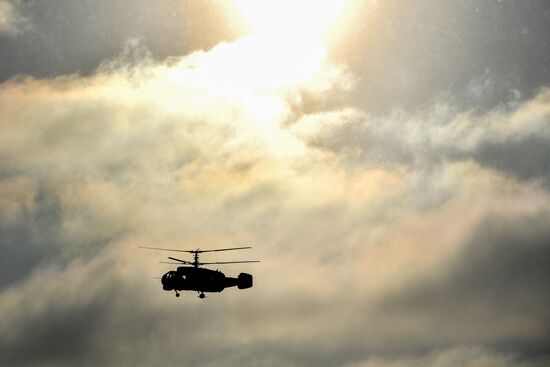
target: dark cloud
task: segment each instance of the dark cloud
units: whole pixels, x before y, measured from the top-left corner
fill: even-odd
[[[346,29],[343,33],[344,41],[338,40],[337,53],[339,61],[350,65],[355,74],[361,76],[354,99],[355,103],[372,114],[386,114],[397,107],[411,111],[430,104],[441,96],[455,99],[460,108],[467,109],[475,108],[488,109],[500,104],[507,99],[511,91],[520,91],[523,98],[531,98],[539,88],[550,84],[550,47],[546,41],[550,28],[550,7],[545,0],[521,2],[507,0],[486,2],[453,0],[448,1],[426,0],[404,1],[379,2],[361,1],[362,6],[355,13],[356,19],[343,25]]]
[[[443,274],[416,285],[409,286],[399,294],[388,298],[382,304],[384,311],[391,315],[399,314],[414,323],[418,341],[424,341],[427,346],[437,344],[449,346],[458,343],[481,343],[506,353],[529,359],[549,356],[550,336],[548,332],[550,320],[547,313],[549,287],[546,279],[550,276],[547,264],[550,258],[550,232],[547,225],[550,215],[547,211],[521,217],[509,217],[496,213],[482,221],[472,234],[462,252]],[[446,325],[435,334],[435,325]],[[426,328],[423,333],[421,324]]]
[[[105,337],[108,330],[114,330],[117,326],[108,323],[113,322],[111,316],[116,310],[116,306],[126,294],[127,287],[119,288],[121,284],[116,275],[116,263],[104,258],[89,265],[78,261],[63,271],[55,268],[36,272],[41,275],[29,282],[9,301],[10,293],[3,293],[4,301],[3,313],[9,318],[3,322],[3,331],[0,337],[0,350],[2,354],[2,362],[15,366],[26,365],[72,365],[76,363],[86,365],[95,365],[115,360],[113,339],[103,342],[99,337]],[[128,316],[137,316],[133,304],[136,300],[136,296],[128,298],[126,308]],[[134,330],[144,329],[138,325],[147,325],[148,321],[142,317]],[[94,282],[92,287],[90,281]]]
[[[65,267],[76,258],[88,260],[94,257],[107,245],[122,233],[124,225],[114,222],[104,206],[101,213],[91,209],[83,198],[73,197],[64,192],[69,186],[55,184],[46,180],[23,183],[27,190],[14,190],[11,181],[25,181],[23,177],[13,178],[0,182],[9,194],[2,197],[3,209],[0,213],[0,242],[4,256],[0,259],[0,288],[13,287],[27,279],[38,269],[53,266]],[[69,202],[75,200],[78,204]]]
[[[59,233],[62,223],[62,208],[58,197],[43,186],[33,195],[30,203],[26,204],[23,197],[15,198],[9,205],[5,205],[0,223],[0,241],[3,254],[0,260],[0,288],[11,285],[30,273],[41,260],[57,258],[60,254],[60,244]]]
[[[138,0],[96,1],[73,1],[55,0],[47,3],[40,1],[22,2],[19,7],[20,13],[28,19],[32,29],[15,37],[0,37],[0,82],[18,74],[25,74],[42,77],[73,73],[90,74],[104,59],[116,57],[129,39],[140,39],[147,48],[151,50],[155,58],[163,59],[169,56],[186,54],[194,50],[209,49],[222,40],[229,40],[235,38],[237,32],[228,21],[228,16],[223,11],[228,7],[219,2],[187,1],[169,0],[162,3]]]
[[[548,186],[550,186],[550,140],[539,136],[532,136],[519,141],[497,144],[487,144],[479,148],[473,155],[476,160],[483,164],[508,173],[522,180],[541,180]]]

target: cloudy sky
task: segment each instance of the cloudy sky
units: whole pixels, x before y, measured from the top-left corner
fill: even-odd
[[[277,0],[80,0],[0,1],[0,366],[179,366],[506,367],[541,367],[550,365],[550,34],[550,4],[545,0]],[[137,249],[144,244],[191,249],[253,244],[252,251],[204,256],[204,260],[262,259],[260,264],[226,265],[222,270],[232,277],[242,271],[254,274],[255,287],[245,290],[229,289],[200,301],[193,292],[178,298],[162,289],[157,278],[172,267],[157,262],[168,254]]]

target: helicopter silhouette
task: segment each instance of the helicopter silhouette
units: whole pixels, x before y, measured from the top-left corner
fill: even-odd
[[[251,274],[245,273],[240,273],[237,278],[227,276],[219,270],[213,270],[201,267],[202,265],[223,264],[250,263],[261,262],[258,260],[234,261],[212,262],[199,262],[199,254],[207,252],[213,252],[250,249],[251,246],[203,250],[199,249],[193,250],[188,250],[172,249],[143,246],[139,246],[139,248],[157,250],[192,253],[193,257],[193,261],[187,261],[172,257],[167,258],[177,262],[169,262],[161,261],[161,263],[170,264],[183,264],[191,266],[180,266],[175,270],[168,271],[160,278],[164,291],[175,291],[176,298],[180,296],[179,291],[195,291],[199,293],[199,298],[205,299],[205,292],[222,292],[225,288],[237,286],[238,289],[245,289],[253,287],[253,278]]]

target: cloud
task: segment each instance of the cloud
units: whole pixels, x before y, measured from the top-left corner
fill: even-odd
[[[442,103],[415,114],[397,112],[384,118],[374,118],[355,108],[324,110],[321,101],[332,92],[346,88],[350,76],[320,59],[315,72],[275,81],[258,72],[249,78],[248,69],[265,55],[250,53],[257,44],[248,39],[156,64],[132,41],[121,58],[104,63],[91,77],[71,75],[50,79],[16,78],[0,85],[0,185],[2,246],[9,252],[0,299],[0,362],[12,365],[150,365],[154,363],[219,366],[230,364],[324,366],[429,364],[441,366],[517,363],[534,366],[548,356],[539,350],[547,341],[548,319],[544,312],[547,272],[541,265],[548,254],[549,194],[545,186],[487,163],[476,155],[491,143],[507,150],[509,141],[524,142],[534,136],[547,141],[547,91],[512,108],[496,109],[481,115],[460,112]],[[168,269],[155,262],[165,255],[140,252],[136,246],[146,243],[195,248],[254,243],[250,258],[260,258],[263,263],[223,269],[231,276],[243,270],[255,274],[255,287],[245,291],[230,290],[201,302],[189,293],[178,299],[162,292],[154,278]],[[300,104],[304,91],[311,96],[314,114]],[[230,76],[222,72],[227,60],[238,60],[240,55],[252,56],[230,66]],[[503,314],[491,312],[498,306]]]
[[[531,99],[541,87],[547,87],[550,82],[550,74],[546,63],[540,60],[549,60],[550,48],[544,40],[549,31],[546,5],[541,3],[517,3],[505,0],[480,4],[472,0],[463,1],[450,0],[443,3],[437,0],[417,1],[398,1],[389,2],[353,1],[357,5],[342,22],[342,30],[336,38],[334,57],[348,65],[355,74],[360,76],[355,92],[351,98],[355,104],[374,115],[385,115],[392,112],[397,106],[411,113],[418,109],[432,105],[434,99],[442,97],[453,102],[461,110],[477,109],[487,111],[497,107],[508,100],[511,94],[523,101]]]
[[[527,180],[541,180],[548,184],[549,180],[549,164],[550,130],[547,122],[550,117],[550,91],[545,88],[531,100],[511,106],[502,106],[483,113],[476,113],[472,111],[462,112],[447,103],[438,103],[431,107],[412,114],[400,110],[384,117],[373,117],[359,110],[350,108],[331,112],[307,115],[297,122],[293,128],[310,146],[333,152],[342,157],[349,163],[362,166],[411,167],[423,169],[449,161],[462,161],[473,160],[485,166],[500,170],[517,178]]]
[[[497,212],[477,223],[466,243],[462,244],[454,260],[446,264],[447,269],[434,275],[427,274],[425,281],[412,284],[384,300],[382,308],[385,314],[391,314],[395,311],[401,321],[410,328],[406,333],[429,344],[465,344],[475,342],[484,344],[510,353],[510,344],[523,346],[518,350],[512,351],[524,357],[539,357],[546,354],[545,349],[548,344],[548,329],[550,320],[547,318],[544,305],[548,304],[548,288],[543,280],[548,275],[545,263],[550,256],[547,244],[550,236],[545,228],[550,214],[545,210],[528,215],[514,215],[508,212]],[[445,324],[445,328],[436,333],[437,325]],[[420,331],[425,326],[425,332]]]
[[[2,34],[10,36],[16,35],[26,30],[29,26],[29,22],[28,18],[22,15],[21,10],[21,1],[11,0],[0,0],[0,37]]]
[[[544,359],[531,363],[531,362],[525,363],[511,355],[498,353],[478,347],[461,347],[433,352],[421,357],[397,358],[371,358],[364,362],[347,365],[355,367],[394,367],[407,366],[411,367],[418,366],[450,367],[459,366],[494,367],[514,365],[517,366],[542,366],[549,361]]]

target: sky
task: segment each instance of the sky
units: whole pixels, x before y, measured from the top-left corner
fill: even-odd
[[[58,0],[44,1],[0,0],[0,366],[274,366],[411,367],[541,367],[550,365],[550,45],[550,4],[544,0],[293,0],[165,0]],[[243,290],[231,288],[202,300],[192,291],[177,297],[163,290],[157,278],[174,266],[157,263],[171,254],[137,248],[142,245],[187,249],[253,245],[251,250],[203,255],[204,262],[260,259],[262,263],[219,266],[229,277],[245,271],[254,275],[254,288]]]

